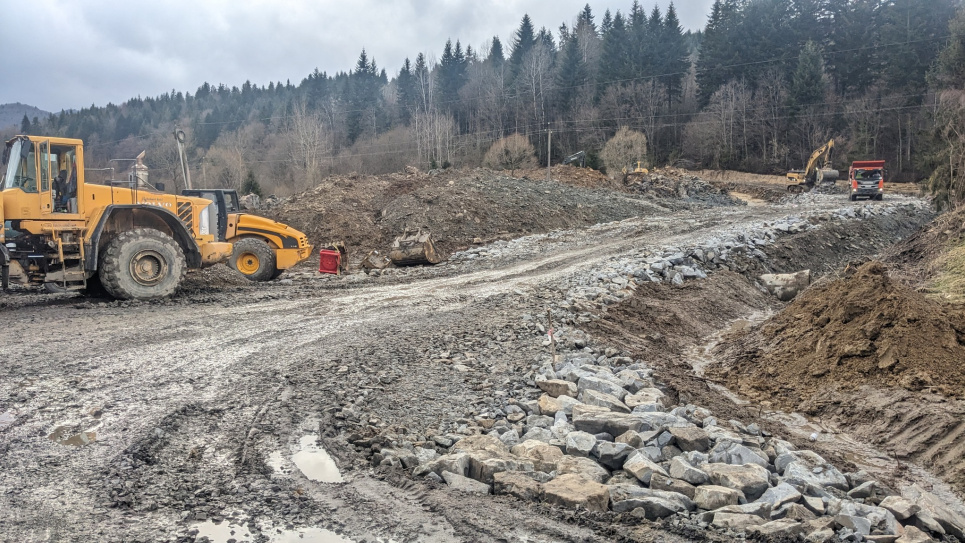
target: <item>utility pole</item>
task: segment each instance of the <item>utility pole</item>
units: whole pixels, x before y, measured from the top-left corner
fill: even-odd
[[[547,181],[549,182],[551,179],[551,149],[552,131],[548,129],[548,137],[547,160]]]

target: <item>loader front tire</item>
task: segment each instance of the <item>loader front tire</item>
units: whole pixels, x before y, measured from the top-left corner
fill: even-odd
[[[102,254],[99,272],[100,283],[109,295],[118,299],[149,299],[169,296],[175,292],[180,285],[186,272],[185,258],[181,247],[169,236],[157,230],[148,228],[140,228],[120,233],[107,244]]]
[[[268,281],[274,278],[276,273],[276,260],[274,252],[265,241],[255,238],[244,238],[233,244],[232,256],[229,262],[230,266],[250,280],[255,281]]]

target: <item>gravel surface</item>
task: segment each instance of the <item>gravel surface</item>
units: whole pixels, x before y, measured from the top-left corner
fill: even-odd
[[[0,315],[14,331],[0,340],[0,511],[0,531],[8,541],[193,541],[208,521],[245,528],[252,541],[281,540],[279,531],[321,527],[360,541],[575,541],[729,539],[733,535],[708,533],[607,513],[575,512],[500,496],[478,497],[410,478],[400,470],[372,468],[368,452],[348,443],[349,434],[369,430],[387,440],[421,442],[468,427],[479,417],[536,397],[532,374],[547,357],[545,311],[552,309],[561,349],[584,349],[604,356],[608,343],[585,330],[612,306],[631,296],[639,281],[669,285],[685,267],[703,272],[754,270],[764,262],[753,249],[782,240],[784,225],[802,225],[797,235],[822,232],[826,225],[861,221],[881,227],[880,238],[898,238],[906,227],[931,218],[917,199],[894,197],[882,203],[849,205],[840,196],[813,195],[786,204],[667,210],[608,224],[531,236],[458,253],[444,266],[327,278],[300,270],[269,284],[241,284],[217,269],[191,277],[179,297],[159,302],[119,302],[19,291],[0,298]],[[305,436],[314,434],[339,465],[344,483],[313,482],[296,469],[278,469]],[[665,275],[651,277],[642,271],[658,261],[672,261],[679,251],[686,256]],[[731,255],[730,261],[694,261],[691,250],[710,247]]]

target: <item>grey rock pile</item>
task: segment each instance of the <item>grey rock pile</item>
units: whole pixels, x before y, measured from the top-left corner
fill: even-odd
[[[496,417],[482,419],[422,443],[396,442],[372,456],[376,465],[408,469],[414,477],[432,480],[463,492],[506,494],[525,500],[593,511],[624,513],[650,520],[663,519],[701,529],[777,537],[801,537],[817,542],[836,536],[842,540],[889,543],[925,541],[948,534],[962,539],[965,519],[946,507],[939,498],[915,487],[915,495],[903,497],[863,473],[843,473],[813,451],[802,450],[761,430],[756,424],[717,420],[709,410],[695,405],[671,406],[646,365],[623,357],[595,357],[580,351],[568,353],[554,364],[544,363],[534,381],[543,394],[535,401],[509,401]]]

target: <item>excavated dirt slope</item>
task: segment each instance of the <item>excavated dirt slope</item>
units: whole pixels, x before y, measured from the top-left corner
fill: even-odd
[[[719,364],[707,372],[738,393],[766,404],[797,410],[885,450],[899,462],[911,460],[932,470],[961,490],[965,489],[965,403],[965,308],[931,292],[934,281],[942,276],[948,248],[961,243],[965,223],[962,212],[944,215],[885,253],[886,263],[875,261],[845,267],[840,273],[813,286],[777,314],[747,332],[734,334],[724,339],[715,350]]]
[[[864,385],[900,387],[915,391],[930,387],[948,396],[961,396],[965,387],[965,312],[949,307],[890,279],[884,264],[873,260],[856,268],[849,268],[846,277],[814,286],[769,321],[728,348],[733,353],[731,364],[720,374],[732,388],[746,395],[776,397],[788,405],[794,405],[829,387],[851,389]]]

